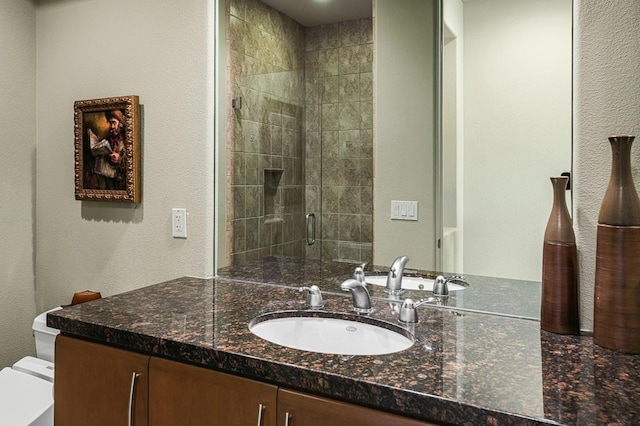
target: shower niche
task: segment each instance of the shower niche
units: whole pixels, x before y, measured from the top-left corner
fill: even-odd
[[[282,189],[281,182],[284,182],[283,176],[285,170],[273,168],[271,169],[264,169],[263,198],[264,223],[283,222]]]

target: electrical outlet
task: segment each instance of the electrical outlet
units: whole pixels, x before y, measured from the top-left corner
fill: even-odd
[[[172,208],[172,236],[175,238],[187,238],[187,213],[185,208]]]

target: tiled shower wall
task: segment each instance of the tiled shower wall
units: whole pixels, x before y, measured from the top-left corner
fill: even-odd
[[[241,263],[270,255],[282,255],[352,261],[370,261],[372,236],[372,143],[373,139],[372,88],[372,21],[365,19],[305,28],[258,0],[230,0],[227,12],[227,130],[227,200],[227,233],[227,263]],[[305,246],[305,212],[313,212],[319,217],[322,208],[316,245]],[[242,98],[242,109],[231,109],[232,99]],[[268,176],[265,186],[265,169]]]
[[[304,169],[303,121],[304,117],[304,30],[302,26],[258,0],[230,0],[227,12],[227,130],[227,199],[232,200],[227,207],[227,247],[233,248],[227,254],[227,262],[237,264],[271,255],[305,256]],[[231,109],[232,99],[242,99],[241,109]]]
[[[373,54],[372,19],[361,19],[306,28],[305,78],[306,82],[306,197],[307,211],[318,211],[321,203],[322,211],[322,258],[328,260],[357,261],[370,262],[372,256],[373,118],[372,65]],[[308,248],[307,257],[318,257],[317,245]]]

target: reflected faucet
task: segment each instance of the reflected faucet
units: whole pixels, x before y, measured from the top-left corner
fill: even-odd
[[[446,278],[444,276],[438,275],[434,281],[433,294],[445,297],[449,295],[448,282],[457,283],[461,285],[468,286],[464,276],[458,276],[456,275]]]
[[[406,264],[411,260],[406,256],[400,256],[394,260],[390,268],[387,279],[386,287],[386,291],[390,294],[394,294],[396,295],[402,293],[401,283],[402,285],[402,278]]]
[[[353,279],[365,283],[365,274],[364,270],[366,266],[366,263],[362,263],[361,265],[356,267],[353,274]]]
[[[368,314],[372,311],[371,306],[370,297],[368,292],[364,283],[353,279],[348,279],[341,284],[341,289],[345,291],[351,291],[352,295],[354,310],[356,312],[359,314]]]
[[[439,304],[441,303],[440,299],[433,297],[429,297],[421,300],[419,302],[415,302],[411,299],[405,299],[401,307],[398,319],[400,323],[406,323],[410,324],[419,322],[418,316],[416,308],[424,304],[430,303]]]

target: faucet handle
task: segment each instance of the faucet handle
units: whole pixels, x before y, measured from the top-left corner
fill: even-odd
[[[418,316],[417,312],[416,307],[412,299],[406,298],[402,304],[399,315],[398,320],[403,323],[418,323]]]
[[[366,266],[366,263],[362,263],[361,265],[356,267],[353,274],[353,279],[366,284],[365,279],[365,274],[364,270]]]
[[[466,286],[468,284],[466,281],[464,276],[460,275],[454,275],[446,278],[441,275],[435,278],[433,289],[433,294],[441,296],[449,296],[448,282],[458,283]]]
[[[447,283],[450,282],[456,282],[460,283],[464,285],[468,285],[468,284],[465,277],[462,275],[455,275],[451,276],[446,279]]]
[[[398,320],[403,323],[415,323],[419,322],[418,318],[417,309],[420,306],[427,303],[432,303],[439,304],[441,300],[435,297],[428,297],[417,302],[415,302],[409,298],[405,299],[401,307],[399,315]]]
[[[448,296],[449,295],[448,284],[448,280],[446,279],[441,275],[440,275],[435,278],[433,286],[433,290],[432,290],[434,295],[444,296]]]
[[[314,285],[308,287],[300,287],[299,290],[301,292],[307,291],[307,304],[310,308],[314,309],[318,309],[324,306],[321,292],[318,286]]]

